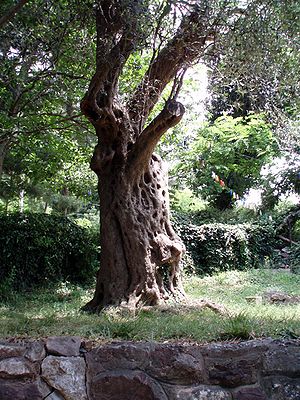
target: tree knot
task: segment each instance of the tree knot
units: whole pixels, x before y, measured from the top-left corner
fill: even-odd
[[[183,244],[178,241],[172,240],[166,235],[162,233],[157,235],[155,239],[155,243],[158,249],[159,258],[159,262],[165,264],[169,264],[174,262],[175,261],[179,261],[184,250]]]
[[[185,109],[184,105],[176,100],[174,99],[170,99],[166,102],[165,109],[167,110],[169,114],[175,117],[181,117],[184,115]]]

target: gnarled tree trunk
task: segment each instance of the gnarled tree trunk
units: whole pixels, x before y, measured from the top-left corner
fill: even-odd
[[[154,305],[171,297],[176,299],[185,297],[181,282],[179,263],[185,247],[170,225],[166,169],[161,159],[152,152],[162,135],[181,120],[185,109],[176,99],[179,90],[180,82],[178,78],[188,63],[195,59],[205,44],[206,35],[201,34],[201,19],[195,10],[184,19],[175,36],[154,58],[142,81],[133,94],[126,105],[120,105],[117,94],[117,84],[120,73],[128,57],[135,49],[138,39],[135,29],[138,19],[135,13],[138,8],[132,9],[129,16],[126,3],[121,0],[110,1],[100,0],[96,16],[98,37],[97,46],[97,68],[87,93],[81,103],[81,109],[95,127],[98,140],[91,163],[91,167],[99,177],[100,212],[101,218],[101,255],[96,288],[93,299],[86,305],[85,309],[94,311],[108,305],[126,304],[134,307],[140,304]],[[173,91],[163,109],[151,123],[146,126],[146,120],[166,85],[174,79]]]
[[[149,163],[143,171],[139,171],[133,176],[127,175],[120,164],[111,174],[104,176],[99,173],[99,189],[101,209],[101,267],[98,274],[96,294],[91,304],[97,306],[101,304],[117,304],[121,302],[125,302],[133,306],[140,302],[151,305],[156,304],[170,295],[180,296],[184,294],[181,284],[179,273],[179,262],[183,247],[181,241],[170,226],[166,183],[161,160],[153,154]]]
[[[96,130],[99,138],[99,142],[95,149],[91,164],[91,168],[97,173],[99,180],[101,243],[100,268],[97,278],[97,286],[93,300],[85,308],[96,310],[106,305],[126,303],[130,306],[141,304],[154,305],[171,297],[178,299],[184,297],[184,291],[181,283],[179,263],[184,247],[180,239],[176,234],[170,224],[167,173],[166,167],[160,157],[152,153],[157,134],[161,135],[166,127],[156,122],[156,135],[153,131],[151,136],[147,140],[142,136],[133,144],[130,130],[126,130],[123,116],[117,128],[112,125],[108,128],[106,122],[103,128],[100,123]],[[176,102],[169,102],[162,113],[164,122],[171,119],[168,124],[174,123],[182,117],[183,107]],[[105,141],[103,138],[108,131],[108,136]]]

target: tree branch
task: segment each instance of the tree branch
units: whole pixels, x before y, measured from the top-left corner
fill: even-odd
[[[123,65],[128,58],[131,52],[132,46],[129,40],[125,37],[123,37],[118,44],[114,46],[108,55],[102,58],[101,62],[98,62],[96,71],[92,79],[88,90],[81,103],[81,111],[85,114],[94,126],[101,117],[106,117],[107,115],[104,108],[108,108],[110,112],[112,108],[112,103],[115,96],[115,88]]]
[[[92,79],[88,90],[81,103],[81,110],[89,119],[94,126],[101,117],[107,117],[106,109],[111,112],[113,105],[113,101],[116,96],[116,90],[118,79],[124,65],[134,48],[135,36],[135,30],[133,26],[130,27],[124,22],[123,9],[117,0],[113,1],[113,6],[111,1],[103,0],[99,5],[96,15],[97,32],[96,71]]]
[[[25,4],[28,3],[29,0],[19,0],[19,2],[13,7],[7,11],[4,15],[0,17],[0,29],[8,22],[13,18],[16,13],[18,13]]]
[[[278,238],[291,244],[298,244],[298,243],[281,235],[278,235]]]
[[[166,86],[176,75],[179,70],[188,66],[197,59],[203,50],[205,43],[211,32],[206,32],[201,19],[201,13],[196,9],[184,18],[174,38],[160,51],[152,64],[146,73],[141,83],[133,94],[128,103],[128,107],[130,118],[136,123],[142,120],[144,124],[149,114],[158,100],[162,92]]]
[[[141,171],[145,165],[147,165],[156,145],[164,133],[170,128],[178,124],[184,115],[185,109],[182,104],[173,99],[169,99],[166,103],[164,108],[158,115],[143,131],[137,139],[131,150],[128,163],[132,172],[137,171]]]

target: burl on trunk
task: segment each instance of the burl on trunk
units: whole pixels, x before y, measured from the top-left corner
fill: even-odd
[[[134,307],[140,304],[155,305],[171,297],[178,299],[185,297],[181,282],[179,263],[185,247],[170,225],[166,168],[161,159],[153,153],[156,145],[163,134],[180,121],[184,113],[184,107],[176,99],[181,83],[180,77],[187,64],[196,58],[206,41],[206,37],[199,35],[200,17],[195,10],[184,17],[177,33],[153,59],[142,81],[131,96],[127,104],[120,104],[118,97],[118,79],[124,65],[129,57],[135,50],[140,39],[139,34],[137,8],[127,11],[126,2],[102,0],[99,4],[96,14],[97,32],[97,65],[87,93],[81,103],[81,108],[95,128],[98,140],[90,166],[97,174],[99,181],[100,213],[101,217],[101,245],[100,268],[98,272],[96,290],[93,298],[84,308],[95,312],[108,305],[125,304]],[[161,112],[146,126],[147,119],[164,88],[172,79],[174,81],[172,93]]]

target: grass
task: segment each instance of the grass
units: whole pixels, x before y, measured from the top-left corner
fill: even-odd
[[[0,336],[42,337],[52,335],[79,335],[85,338],[101,340],[121,339],[140,340],[193,340],[204,342],[223,340],[269,337],[285,337],[294,338],[300,336],[300,304],[283,305],[247,303],[246,296],[261,296],[268,290],[280,291],[290,295],[300,295],[300,276],[283,272],[267,270],[252,270],[248,271],[235,271],[223,272],[210,277],[201,278],[197,277],[187,278],[185,284],[187,293],[192,304],[200,299],[206,299],[221,304],[229,311],[224,316],[210,309],[176,305],[165,308],[141,309],[134,312],[118,308],[109,308],[99,315],[89,315],[78,310],[92,297],[93,288],[86,289],[65,283],[58,285],[51,289],[45,289],[23,294],[15,294],[8,302],[0,304]]]

